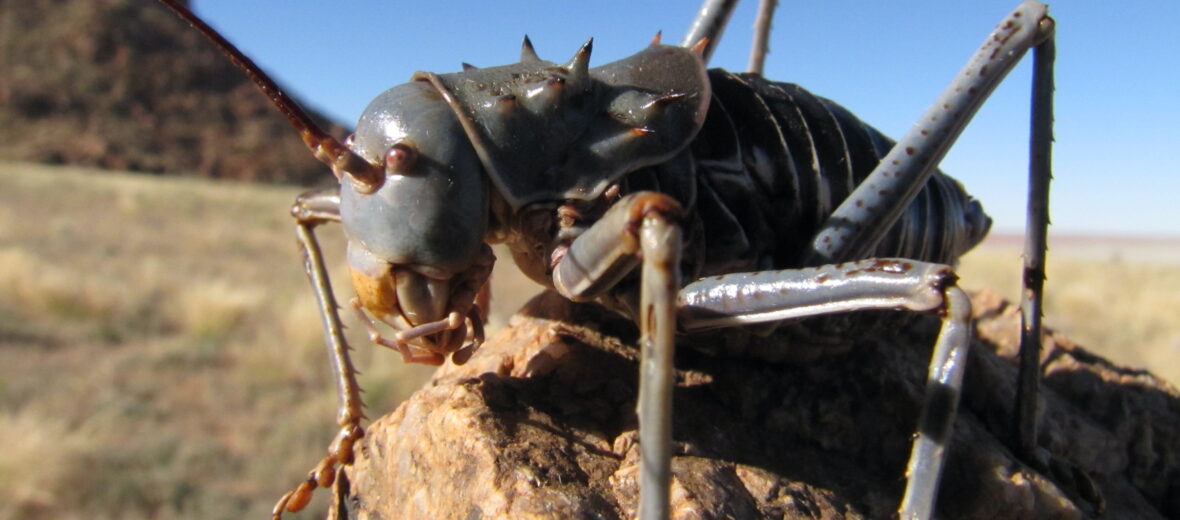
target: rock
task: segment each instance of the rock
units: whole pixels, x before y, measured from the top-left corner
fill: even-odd
[[[637,375],[634,325],[593,305],[572,304],[549,292],[537,297],[464,366],[446,365],[430,383],[392,413],[372,423],[349,473],[352,492],[340,517],[371,519],[631,518],[636,513],[638,457],[634,409]],[[924,318],[896,333],[861,341],[842,352],[801,363],[771,363],[750,359],[710,356],[685,347],[677,351],[678,385],[675,396],[673,518],[890,518],[901,499],[910,440],[920,409],[926,363],[938,323]],[[1056,333],[1047,333],[1041,440],[1045,459],[1031,465],[1014,457],[1005,444],[1016,375],[1014,356],[1020,328],[1018,311],[990,294],[976,296],[977,333],[939,500],[939,514],[945,518],[1180,518],[1180,399],[1175,388],[1144,372],[1122,369],[1087,352]]]

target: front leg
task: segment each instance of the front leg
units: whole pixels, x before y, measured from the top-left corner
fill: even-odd
[[[326,455],[309,474],[308,478],[293,490],[282,496],[272,511],[273,518],[279,519],[284,511],[296,512],[306,507],[316,488],[332,486],[337,477],[338,466],[351,463],[354,444],[365,434],[359,423],[363,418],[363,403],[355,369],[349,355],[350,348],[343,334],[343,328],[320,247],[314,233],[314,227],[327,222],[339,222],[339,191],[334,189],[309,192],[299,196],[290,211],[297,222],[297,235],[305,269],[314,290],[323,323],[326,342],[328,346],[337,386],[339,400],[337,422],[340,428]]]
[[[593,226],[572,243],[567,253],[555,267],[553,282],[558,292],[574,301],[591,300],[609,291],[641,263],[640,302],[638,321],[641,333],[640,385],[638,403],[640,451],[640,494],[639,517],[645,520],[662,520],[668,517],[670,480],[672,391],[674,384],[673,354],[675,334],[675,298],[680,286],[679,268],[681,249],[681,230],[676,222],[681,210],[678,203],[666,195],[642,191],[621,199]]]

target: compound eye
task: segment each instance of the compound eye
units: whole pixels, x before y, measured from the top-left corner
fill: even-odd
[[[388,173],[411,174],[418,155],[417,148],[409,141],[403,140],[394,143],[387,151],[385,155],[385,166]]]

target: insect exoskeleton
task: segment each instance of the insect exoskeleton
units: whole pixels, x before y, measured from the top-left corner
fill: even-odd
[[[459,351],[476,316],[471,301],[487,280],[493,258],[485,241],[497,237],[519,208],[541,201],[586,200],[596,198],[619,177],[638,168],[666,160],[683,149],[701,127],[709,100],[709,87],[700,58],[689,49],[655,44],[627,59],[590,70],[591,41],[586,43],[564,66],[537,58],[526,38],[520,63],[500,67],[474,68],[451,74],[417,73],[409,83],[392,88],[376,98],[365,111],[350,142],[353,152],[384,168],[385,176],[373,183],[355,179],[341,191],[340,215],[348,238],[348,260],[360,307],[398,331],[393,343],[410,349],[413,361],[442,362],[444,354]]]

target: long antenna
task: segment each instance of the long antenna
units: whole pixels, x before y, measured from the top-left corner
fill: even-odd
[[[356,154],[317,125],[305,111],[279,88],[270,77],[249,58],[186,7],[175,0],[158,0],[207,38],[267,96],[280,112],[284,114],[316,158],[330,167],[339,181],[346,172],[355,183],[363,184],[368,192],[380,185],[385,173],[378,167]]]

